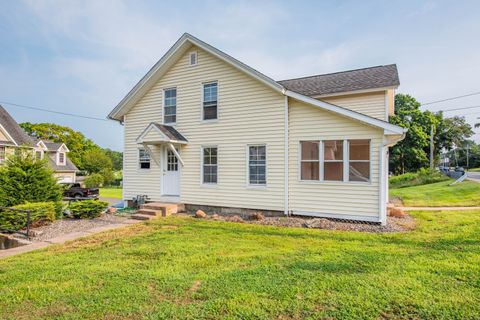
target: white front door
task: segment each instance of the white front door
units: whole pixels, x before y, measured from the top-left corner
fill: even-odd
[[[180,165],[178,160],[172,150],[166,149],[164,153],[163,176],[163,194],[165,195],[180,196]]]

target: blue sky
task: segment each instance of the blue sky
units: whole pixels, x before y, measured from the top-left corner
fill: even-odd
[[[480,91],[480,1],[211,1],[99,1],[18,1],[0,0],[0,101],[4,101],[103,118],[184,32],[189,32],[275,79],[280,79],[393,63],[398,65],[401,83],[399,92],[410,93],[422,103]],[[114,121],[96,121],[22,109],[8,105],[4,105],[19,122],[52,122],[69,126],[80,131],[100,145],[118,150],[122,150],[122,127]],[[431,110],[459,107],[480,106],[480,94],[466,98],[429,106]],[[465,115],[472,124],[480,114],[480,108],[456,112]]]

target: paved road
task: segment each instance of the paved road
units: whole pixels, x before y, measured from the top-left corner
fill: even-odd
[[[467,172],[467,178],[473,181],[479,182],[480,184],[480,172]]]

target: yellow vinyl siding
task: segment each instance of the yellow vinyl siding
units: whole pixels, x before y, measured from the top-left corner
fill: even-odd
[[[379,92],[374,92],[358,94],[354,94],[331,97],[319,98],[320,100],[340,106],[354,111],[359,112],[378,119],[386,120],[387,109],[386,102],[386,91],[377,91]]]
[[[395,91],[394,89],[391,89],[387,90],[388,111],[389,115],[391,116],[395,114]]]
[[[379,167],[380,151],[383,135],[382,130],[351,120],[292,99],[290,99],[289,118],[290,125],[289,130],[289,193],[290,209],[294,212],[313,212],[326,214],[349,215],[375,217],[379,217]],[[345,139],[371,139],[371,145],[371,182],[367,183],[353,182],[334,182],[300,181],[300,149],[299,151],[300,141],[311,140],[342,140]]]
[[[164,200],[161,193],[161,171],[157,164],[152,161],[150,170],[138,170],[138,147],[134,141],[151,121],[162,123],[162,101],[163,89],[177,87],[177,124],[175,128],[188,139],[188,145],[180,147],[180,153],[185,164],[181,169],[181,201],[185,203],[205,205],[272,210],[284,210],[284,168],[283,161],[284,139],[284,97],[253,78],[198,48],[193,48],[185,53],[127,114],[125,124],[124,197],[129,199],[139,194],[147,194],[154,200]],[[247,172],[247,144],[267,144],[267,188],[248,188]],[[201,146],[218,146],[218,184],[214,186],[201,186]],[[218,121],[208,122],[201,121],[202,103],[202,82],[218,81]],[[194,50],[198,52],[198,65],[188,66],[188,54]],[[158,148],[153,150],[155,155],[159,158],[160,152]]]

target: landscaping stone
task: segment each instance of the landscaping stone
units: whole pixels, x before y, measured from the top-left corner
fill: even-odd
[[[209,217],[213,220],[219,220],[220,218],[221,217],[217,214],[214,214]]]
[[[227,216],[226,221],[232,222],[236,222],[241,223],[246,222],[238,215],[233,215],[235,216],[228,217]]]
[[[265,217],[264,216],[261,212],[258,212],[254,213],[249,216],[250,220],[254,220],[259,221],[264,220]]]
[[[388,215],[392,217],[399,218],[403,218],[407,215],[406,214],[401,208],[394,207],[392,208],[388,208]]]
[[[307,228],[317,228],[326,229],[332,226],[333,222],[329,220],[322,218],[313,218],[315,219],[310,219],[305,221],[304,226]]]
[[[195,217],[198,218],[206,218],[207,216],[207,215],[204,211],[200,210],[197,210],[195,214]]]

